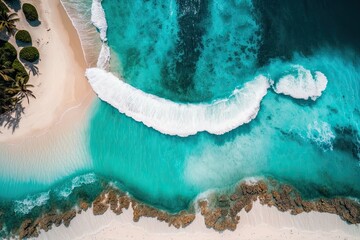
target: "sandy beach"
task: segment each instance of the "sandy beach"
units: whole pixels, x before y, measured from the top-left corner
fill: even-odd
[[[85,61],[78,36],[59,0],[42,1],[38,0],[27,0],[38,8],[41,24],[36,27],[30,26],[24,19],[24,14],[20,10],[18,14],[21,20],[17,28],[28,30],[32,36],[34,46],[38,47],[41,58],[38,66],[38,75],[31,76],[30,83],[35,85],[34,92],[36,99],[31,99],[29,105],[24,102],[25,112],[22,117],[19,127],[13,133],[11,129],[2,129],[0,136],[0,151],[5,151],[9,158],[0,161],[1,168],[0,172],[3,176],[16,170],[27,179],[50,182],[55,180],[47,177],[56,175],[60,178],[69,172],[91,165],[90,159],[78,160],[76,155],[71,159],[67,159],[68,163],[61,162],[61,171],[51,158],[52,152],[47,152],[47,144],[58,144],[70,152],[83,151],[78,144],[68,140],[85,143],[84,136],[77,138],[72,136],[74,129],[80,128],[80,136],[86,127],[87,114],[91,108],[95,95],[91,89],[84,75],[87,65]],[[228,231],[221,233],[206,228],[203,217],[198,214],[196,220],[187,228],[179,230],[150,218],[143,218],[137,223],[133,223],[131,209],[118,216],[109,211],[100,216],[94,216],[91,209],[75,217],[68,228],[62,225],[40,235],[40,239],[155,239],[163,240],[168,239],[228,239],[292,239],[296,240],[305,239],[342,239],[353,240],[360,239],[360,226],[350,225],[341,220],[337,215],[311,212],[294,216],[256,203],[250,213],[242,211],[240,215],[241,220],[236,231],[232,232]],[[25,159],[18,156],[19,148],[18,143],[21,143],[22,152],[31,152],[32,156],[27,156],[26,163],[13,159]],[[34,174],[44,168],[44,164],[49,166],[48,171],[40,180]],[[36,161],[40,156],[47,161]],[[24,174],[31,167],[34,171]],[[37,151],[28,149],[36,147]]]
[[[86,138],[85,133],[88,121],[87,117],[94,99],[94,95],[84,75],[87,65],[84,58],[79,38],[76,31],[61,4],[60,0],[50,1],[29,0],[25,1],[35,5],[39,13],[40,26],[32,27],[26,20],[21,9],[17,13],[20,20],[17,25],[18,29],[24,29],[30,31],[33,41],[33,45],[39,49],[40,55],[40,61],[36,66],[39,72],[35,75],[31,74],[29,83],[35,86],[32,90],[37,99],[30,98],[30,104],[23,100],[24,112],[15,131],[2,127],[0,137],[0,150],[4,157],[0,158],[0,173],[3,178],[17,179],[25,181],[38,181],[50,184],[80,169],[87,169],[91,164],[90,158],[86,154]],[[17,46],[12,37],[10,41],[16,48]],[[61,159],[64,155],[69,157]],[[42,171],[45,174],[37,174]],[[62,154],[57,153],[62,150]]]
[[[68,228],[61,226],[46,233],[42,232],[39,239],[79,239],[83,240],[108,239],[132,239],[136,240],[145,239],[153,239],[164,240],[168,239],[179,240],[183,239],[212,240],[224,239],[231,240],[239,239],[254,240],[260,240],[267,239],[271,240],[282,239],[296,240],[307,239],[322,239],[331,240],[340,239],[355,240],[360,239],[360,226],[349,225],[343,221],[337,216],[332,214],[311,212],[294,216],[289,213],[283,213],[273,208],[261,205],[257,202],[249,213],[242,211],[240,214],[240,222],[235,232],[227,231],[220,233],[206,227],[202,216],[197,214],[195,221],[190,225],[184,229],[177,229],[173,227],[168,227],[166,223],[160,222],[150,218],[141,218],[139,222],[134,223],[132,219],[132,210],[128,210],[119,216],[109,211],[100,216],[93,216],[91,209],[79,215],[73,220]]]
[[[27,22],[23,13],[21,10],[17,12],[21,21],[17,24],[18,29],[24,29],[30,31],[33,41],[33,45],[39,49],[40,55],[40,62],[35,66],[39,69],[36,75],[31,74],[29,83],[35,86],[33,90],[36,99],[32,99],[29,105],[24,101],[25,112],[22,116],[19,126],[14,132],[10,129],[2,129],[3,134],[0,134],[0,142],[11,143],[31,137],[39,136],[57,129],[62,128],[77,122],[81,121],[92,100],[94,95],[84,75],[85,70],[87,65],[83,55],[80,42],[76,31],[68,17],[59,0],[53,1],[49,1],[29,0],[28,2],[33,4],[38,8],[41,25],[33,27]],[[13,39],[11,39],[12,45],[17,46]]]

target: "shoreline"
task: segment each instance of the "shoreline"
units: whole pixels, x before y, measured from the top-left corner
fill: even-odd
[[[15,130],[2,128],[0,136],[0,142],[10,145],[17,144],[27,139],[42,137],[53,132],[57,132],[61,127],[63,131],[71,131],[73,123],[83,121],[96,96],[89,85],[85,76],[85,72],[87,65],[83,54],[79,37],[77,32],[61,3],[60,0],[45,2],[37,0],[28,0],[23,2],[28,2],[34,5],[37,9],[39,13],[40,25],[36,27],[32,27],[26,20],[21,10],[17,12],[20,19],[18,25],[18,29],[24,29],[29,31],[33,39],[33,45],[39,49],[40,55],[40,60],[36,67],[38,67],[38,75],[31,74],[29,83],[35,86],[33,90],[36,99],[30,99],[30,105],[25,100],[23,104],[25,111],[21,118],[19,125]]]
[[[40,75],[31,77],[30,83],[37,85],[38,90],[33,92],[38,98],[31,101],[22,120],[21,127],[13,134],[7,131],[0,135],[0,142],[15,148],[16,144],[20,142],[24,145],[30,144],[29,148],[41,144],[45,145],[50,144],[47,140],[49,135],[56,137],[61,131],[70,131],[80,125],[82,121],[86,121],[86,114],[96,96],[92,91],[84,75],[86,66],[79,37],[59,0],[46,2],[41,2],[37,0],[28,0],[38,8],[42,24],[31,33],[38,31],[38,35],[50,37],[49,43],[42,39],[46,43],[39,48],[42,60],[39,65]],[[84,235],[76,237],[83,239],[106,238],[115,238],[121,234],[138,239],[146,237],[152,237],[158,239],[167,239],[171,237],[178,239],[193,237],[197,239],[234,239],[240,236],[249,239],[263,239],[271,235],[275,239],[285,236],[290,239],[299,239],[304,236],[309,237],[316,233],[314,238],[325,237],[329,239],[336,239],[340,236],[350,239],[360,239],[355,235],[347,235],[347,226],[337,215],[326,213],[315,213],[302,217],[304,213],[299,216],[292,216],[288,213],[282,213],[277,209],[259,205],[259,200],[253,205],[247,204],[240,213],[240,225],[234,232],[226,231],[222,233],[206,228],[201,215],[197,212],[194,222],[183,230],[171,228],[155,219],[142,218],[138,224],[133,222],[133,210],[127,210],[119,217],[108,210],[109,206],[105,207],[107,211],[101,216],[93,216],[94,207],[83,213],[77,214],[72,211],[64,217],[75,218],[68,228],[62,225],[48,232],[40,234],[40,238],[59,239],[67,239],[63,236],[74,237],[76,233]],[[51,63],[46,64],[46,57],[54,53],[56,63],[64,63],[56,69],[49,67]],[[65,72],[50,83],[46,80],[57,70]],[[54,92],[58,92],[60,86],[63,91],[56,96],[56,104],[49,103],[49,99],[52,99]],[[63,61],[58,60],[59,46],[64,50]],[[335,227],[341,228],[333,235],[327,232]],[[310,220],[315,224],[315,228],[304,227]],[[350,226],[356,233],[360,233],[359,226]],[[83,231],[91,231],[97,232],[86,236]],[[55,84],[58,79],[66,80],[60,85]],[[296,232],[292,226],[298,224],[300,230]],[[48,113],[48,106],[51,106],[52,113]],[[39,111],[39,106],[43,107],[43,112]],[[281,225],[290,221],[291,225]],[[69,72],[75,75],[69,78]],[[74,118],[79,124],[73,124]],[[297,233],[297,238],[290,238]],[[247,208],[253,209],[247,213]],[[103,198],[100,202],[107,202]],[[317,230],[324,226],[322,231]],[[64,218],[60,219],[66,224]],[[76,80],[81,78],[81,82]],[[40,32],[39,28],[43,28]],[[177,220],[173,220],[178,224]]]
[[[91,209],[78,215],[71,223],[69,227],[61,226],[40,234],[39,239],[76,239],[80,240],[97,239],[131,239],[135,240],[146,239],[155,239],[164,240],[168,239],[179,240],[187,239],[208,240],[226,239],[230,240],[241,239],[273,240],[284,239],[294,240],[311,239],[325,239],[329,240],[342,239],[355,240],[360,238],[355,235],[350,233],[346,225],[335,216],[325,213],[308,213],[307,215],[293,216],[287,213],[282,213],[275,209],[256,203],[253,208],[249,213],[243,212],[240,215],[242,222],[237,230],[220,233],[212,230],[205,227],[202,216],[197,215],[193,223],[185,229],[176,229],[172,227],[168,227],[166,223],[161,222],[148,218],[144,218],[136,223],[132,222],[133,210],[125,210],[122,215],[118,216],[110,211],[107,211],[104,215],[94,216],[91,211]],[[322,226],[321,221],[326,218],[328,223]],[[278,219],[282,219],[282,226],[277,223]],[[342,230],[342,228],[347,228],[347,230]]]
[[[221,239],[227,235],[226,239],[234,239],[239,236],[246,236],[250,239],[260,239],[265,236],[275,239],[284,235],[298,239],[305,236],[313,236],[329,239],[336,239],[341,236],[350,239],[360,239],[360,204],[347,198],[320,199],[311,201],[302,200],[297,191],[289,186],[267,180],[261,180],[257,182],[242,182],[236,186],[234,192],[225,194],[218,192],[214,192],[195,200],[188,210],[173,214],[160,210],[138,201],[110,185],[104,185],[106,189],[94,200],[90,202],[80,200],[77,205],[70,210],[62,213],[56,209],[52,209],[36,219],[26,219],[16,232],[21,238],[38,237],[42,239],[95,239],[112,238],[119,236],[135,238],[152,236],[157,239],[162,236],[166,239],[171,238],[179,239],[185,235],[191,237],[196,231],[198,239]],[[294,232],[298,234],[293,236]]]

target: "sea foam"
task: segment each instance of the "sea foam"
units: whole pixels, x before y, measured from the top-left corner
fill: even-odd
[[[49,190],[48,192],[45,192],[38,194],[30,196],[27,196],[24,200],[18,201],[20,200],[15,201],[15,207],[14,209],[15,213],[26,214],[30,213],[32,209],[36,207],[41,206],[47,203],[47,202],[50,198],[49,194]]]
[[[91,20],[94,26],[100,30],[100,37],[103,42],[105,42],[107,39],[107,23],[106,21],[104,9],[103,9],[101,4],[102,0],[94,0],[92,1],[91,12]]]
[[[71,183],[70,183],[58,192],[58,195],[64,198],[66,198],[71,194],[74,189],[79,187],[93,183],[96,181],[96,177],[94,173],[91,173],[87,174],[78,176],[73,179],[72,179]]]
[[[326,122],[321,122],[315,121],[311,124],[308,124],[307,129],[307,138],[318,145],[321,148],[325,151],[329,150],[332,151],[333,149],[333,142],[335,138],[335,136],[331,129],[331,125]]]
[[[93,24],[91,20],[92,16],[96,16],[89,10],[89,5],[93,4],[92,0],[81,0],[83,1],[75,0],[61,0],[61,3],[69,17],[79,36],[83,52],[88,66],[95,67],[97,62],[101,47],[102,44],[97,29]]]
[[[297,65],[293,67],[296,69],[296,74],[290,74],[280,78],[276,85],[274,89],[276,93],[279,93],[290,96],[297,99],[301,99],[308,100],[309,98],[315,101],[319,97],[320,97],[322,93],[326,88],[328,80],[324,74],[318,71],[314,72],[316,73],[312,75],[311,71],[306,69],[303,66]]]
[[[211,103],[190,104],[188,103],[178,103],[149,94],[137,89],[122,81],[111,73],[99,68],[92,68],[86,70],[86,75],[93,89],[101,99],[116,108],[122,113],[146,125],[155,129],[164,134],[175,135],[184,137],[204,131],[218,135],[223,134],[240,126],[249,122],[256,117],[260,107],[260,103],[270,86],[267,78],[261,75],[246,84],[240,89],[235,89],[230,97],[226,99],[217,100]]]
[[[242,89],[235,89],[229,98],[215,101],[209,104],[205,103],[195,104],[178,103],[149,94],[133,87],[115,76],[111,73],[104,70],[108,68],[110,59],[110,50],[106,42],[107,23],[104,10],[101,4],[102,0],[93,0],[91,11],[92,14],[91,19],[95,27],[99,29],[101,38],[103,45],[97,63],[97,68],[91,68],[86,70],[86,75],[93,89],[101,99],[116,108],[122,113],[164,134],[173,135],[184,137],[205,131],[218,135],[223,134],[249,122],[256,117],[260,107],[260,102],[267,93],[267,89],[270,87],[268,79],[263,76],[256,77],[253,81],[246,83]]]

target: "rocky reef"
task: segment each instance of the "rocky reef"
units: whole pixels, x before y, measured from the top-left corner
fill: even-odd
[[[41,230],[48,231],[54,226],[59,226],[62,224],[69,226],[72,219],[83,211],[91,209],[94,215],[99,215],[103,214],[110,209],[118,216],[126,209],[132,208],[133,212],[133,221],[137,222],[142,217],[149,217],[154,218],[176,228],[184,228],[193,222],[196,215],[197,209],[204,218],[204,222],[208,228],[212,228],[217,231],[235,230],[240,221],[239,212],[243,210],[247,212],[251,211],[254,201],[258,201],[263,205],[274,207],[283,212],[289,211],[294,215],[304,212],[316,211],[330,213],[339,215],[342,219],[350,224],[356,224],[360,223],[360,204],[355,201],[346,198],[318,199],[310,201],[303,199],[297,191],[288,185],[280,184],[278,182],[269,180],[262,180],[255,182],[243,182],[238,185],[230,192],[225,193],[217,192],[208,195],[206,198],[197,200],[188,210],[173,214],[155,208],[138,201],[116,188],[108,186],[94,201],[90,202],[80,199],[75,207],[68,211],[63,212],[53,209],[37,218],[24,220],[18,229],[12,229],[10,235],[21,239],[39,236]],[[0,230],[3,225],[0,221]]]
[[[92,211],[94,215],[102,215],[110,208],[116,215],[120,215],[124,209],[128,209],[131,207],[133,211],[133,221],[136,222],[142,217],[148,217],[155,218],[160,221],[168,223],[169,226],[173,226],[177,228],[188,226],[195,218],[195,212],[183,211],[176,214],[171,214],[139,202],[133,199],[124,193],[117,189],[110,187],[103,191],[91,204],[81,199],[75,209],[61,213],[55,210],[49,213],[44,214],[35,220],[27,219],[22,223],[20,227],[12,232],[12,236],[18,236],[20,240],[32,237],[38,237],[41,230],[48,231],[52,228],[53,225],[57,227],[63,224],[67,227],[70,225],[70,222],[75,216],[83,211],[87,211],[92,204]]]
[[[270,207],[274,207],[283,212],[290,211],[291,214],[296,215],[305,212],[315,211],[335,214],[339,215],[342,219],[350,224],[356,224],[360,223],[360,204],[355,201],[346,198],[320,199],[309,201],[303,200],[298,192],[288,185],[279,184],[274,181],[268,183],[264,181],[259,181],[255,183],[241,183],[232,194],[215,194],[211,199],[201,200],[198,202],[201,213],[204,217],[205,223],[208,228],[212,228],[218,231],[231,230],[235,230],[240,220],[238,213],[244,209],[248,213],[252,208],[253,202],[259,200],[262,205],[266,205]]]

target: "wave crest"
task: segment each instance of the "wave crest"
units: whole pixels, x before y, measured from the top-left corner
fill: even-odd
[[[94,26],[100,30],[100,37],[103,42],[105,42],[107,39],[107,22],[105,17],[105,13],[103,8],[101,4],[102,0],[94,0],[92,1],[91,12],[91,20]]]
[[[92,68],[86,70],[86,75],[93,89],[101,99],[116,108],[122,113],[164,134],[173,135],[184,137],[205,131],[218,135],[223,134],[249,122],[256,117],[260,107],[260,102],[267,93],[267,89],[270,87],[268,79],[261,75],[257,77],[252,81],[245,84],[243,88],[234,90],[231,96],[226,99],[217,100],[211,103],[190,104],[182,103],[178,103],[149,94],[135,88],[119,79],[111,73],[98,68]]]
[[[292,74],[287,75],[281,78],[276,85],[274,89],[276,93],[281,94],[288,95],[294,98],[308,100],[309,98],[314,101],[322,95],[322,93],[326,88],[328,81],[326,77],[322,72],[316,71],[314,76],[310,71],[299,65],[294,66],[296,70],[296,74],[292,75]]]

